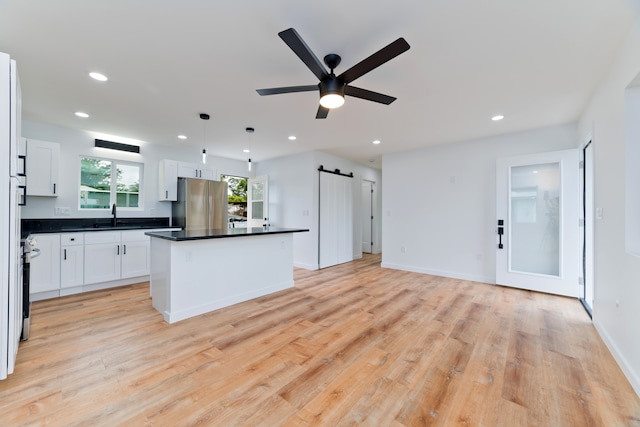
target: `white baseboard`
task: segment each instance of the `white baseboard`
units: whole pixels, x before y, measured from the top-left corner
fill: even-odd
[[[302,268],[308,270],[318,270],[319,268],[317,264],[313,264],[299,263],[294,261],[293,265],[296,267]]]
[[[294,287],[294,281],[288,281],[280,283],[240,294],[233,295],[222,298],[200,305],[173,312],[163,311],[164,320],[168,323],[173,323],[190,318],[232,305],[243,302]]]
[[[609,335],[606,329],[598,322],[594,319],[593,323],[597,331],[603,340],[605,344],[611,353],[638,396],[640,397],[640,378],[638,374],[628,362]]]
[[[495,277],[491,277],[476,275],[472,275],[463,273],[440,270],[417,267],[392,263],[382,262],[380,267],[393,269],[413,272],[451,278],[471,281],[491,284],[495,284]]]

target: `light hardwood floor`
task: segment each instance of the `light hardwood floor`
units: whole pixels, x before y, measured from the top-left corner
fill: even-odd
[[[151,306],[148,283],[33,303],[32,339],[21,344],[15,373],[0,384],[0,426],[35,425],[68,426],[182,426],[305,426],[310,425],[417,426],[640,426],[640,401],[606,348],[577,300],[483,284],[379,268],[380,257],[369,255],[358,261],[318,271],[295,270],[296,288],[257,299],[168,326]]]

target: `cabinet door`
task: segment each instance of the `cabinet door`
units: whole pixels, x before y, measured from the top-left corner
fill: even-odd
[[[83,285],[84,281],[83,272],[84,274],[84,247],[81,245],[76,245],[72,246],[61,246],[60,271],[60,287],[63,288],[79,286]]]
[[[199,165],[195,164],[188,163],[182,162],[178,162],[178,177],[189,178],[200,178],[200,172]]]
[[[149,275],[150,269],[150,242],[148,241],[122,242],[122,254],[121,275],[122,279],[140,276]]]
[[[178,167],[178,162],[173,160],[161,160],[159,163],[159,201],[177,201],[177,189]]]
[[[58,183],[58,176],[60,149],[60,144],[50,142],[34,140],[27,140],[27,158],[26,163],[27,185],[27,195],[32,196],[42,196],[57,197],[59,192]]]
[[[90,284],[115,280],[120,279],[121,261],[121,245],[118,241],[117,243],[85,244],[84,274],[85,278],[85,284]]]
[[[30,269],[30,294],[34,293],[59,290],[60,286],[60,234],[38,234],[34,236],[37,242],[37,246],[40,250],[40,255],[31,260]]]
[[[203,165],[200,169],[200,178],[210,180],[218,180],[217,170],[213,168]]]

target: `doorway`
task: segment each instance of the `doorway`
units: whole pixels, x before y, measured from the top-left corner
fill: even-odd
[[[580,228],[581,271],[580,284],[580,300],[590,317],[592,317],[592,313],[594,298],[594,268],[593,264],[594,248],[594,200],[593,196],[594,176],[593,146],[591,138],[582,148],[580,166],[581,170],[580,185],[580,205],[581,209]]]
[[[221,175],[220,180],[228,183],[228,212],[229,228],[247,228],[247,195],[248,179],[249,178],[229,175]]]
[[[366,180],[362,180],[361,187],[361,203],[362,209],[361,213],[362,231],[362,253],[374,253],[375,223],[375,216],[374,216],[376,201],[375,186],[375,182]]]

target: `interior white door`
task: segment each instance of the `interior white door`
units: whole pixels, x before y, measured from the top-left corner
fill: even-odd
[[[362,251],[365,253],[372,253],[373,247],[373,236],[372,232],[373,228],[373,182],[364,180],[362,181],[361,194],[361,199],[362,213],[361,217],[362,223]]]
[[[248,228],[261,227],[269,225],[269,218],[268,209],[269,205],[268,200],[268,176],[265,175],[248,179],[248,184],[247,211],[248,215],[247,226]]]
[[[496,193],[498,228],[496,262],[496,284],[555,294],[575,297],[579,296],[579,152],[575,149],[498,159],[496,180],[497,188]]]
[[[320,208],[319,215],[320,219],[319,234],[319,268],[324,268],[353,260],[353,201],[352,178],[336,174],[320,172]]]

